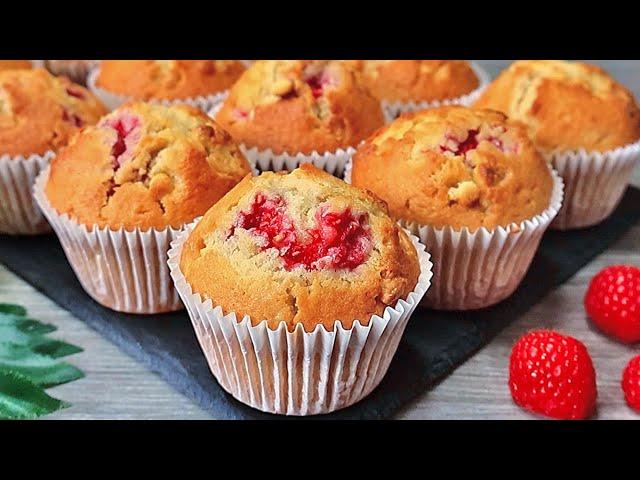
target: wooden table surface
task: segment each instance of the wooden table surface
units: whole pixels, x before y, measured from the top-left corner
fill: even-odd
[[[632,356],[640,353],[640,346],[630,347],[619,344],[596,332],[587,322],[582,305],[582,299],[590,278],[602,268],[610,264],[625,263],[640,265],[640,226],[637,226],[607,251],[585,267],[567,283],[552,293],[500,334],[488,345],[438,385],[405,408],[397,417],[405,419],[534,419],[512,403],[507,385],[508,356],[512,345],[519,336],[533,328],[553,328],[574,336],[586,344],[593,358],[598,377],[598,419],[632,419],[640,417],[626,407],[619,384],[623,367]],[[83,347],[85,351],[67,359],[87,373],[83,379],[48,390],[53,396],[72,402],[72,407],[46,417],[50,419],[207,419],[211,417],[190,400],[172,389],[159,377],[123,353],[84,324],[0,265],[0,302],[12,302],[25,305],[33,317],[56,325],[59,329],[53,336]],[[632,90],[640,99],[640,61],[593,61],[601,65]],[[504,61],[479,61],[493,75],[510,62]],[[640,187],[640,169],[634,176],[634,184]]]

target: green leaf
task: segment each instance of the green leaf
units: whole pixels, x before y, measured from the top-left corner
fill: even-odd
[[[69,382],[84,377],[83,373],[75,367],[67,363],[62,362],[58,362],[50,357],[36,353],[32,349],[27,346],[14,344],[0,343],[0,371],[19,373],[34,383],[46,388]]]
[[[33,319],[28,318],[11,314],[0,313],[0,327],[5,326],[13,327],[25,333],[35,335],[39,335],[53,332],[57,329],[53,324],[46,324]]]
[[[13,372],[6,372],[0,371],[0,419],[32,419],[55,411],[63,408],[67,408],[70,404],[54,398],[46,394],[43,389],[31,382],[23,376]]]
[[[58,358],[82,352],[84,350],[77,346],[58,340],[42,337],[32,339],[28,346],[35,352],[54,358]]]
[[[23,307],[19,305],[12,304],[0,303],[0,313],[7,313],[20,316],[26,316],[27,310]]]

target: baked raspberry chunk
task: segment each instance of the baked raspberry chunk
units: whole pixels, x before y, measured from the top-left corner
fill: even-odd
[[[141,123],[138,117],[125,113],[115,118],[110,118],[103,122],[102,126],[115,130],[117,134],[117,138],[112,147],[113,165],[116,170],[121,166],[126,159],[126,153],[131,151],[131,147],[139,140]]]
[[[286,269],[290,271],[298,267],[302,267],[309,271],[325,269],[344,269],[351,270],[362,264],[366,259],[371,248],[371,237],[367,213],[354,213],[347,209],[341,212],[331,212],[326,205],[318,208],[315,216],[316,224],[313,228],[302,231],[297,230],[294,221],[287,215],[285,200],[280,196],[268,197],[263,194],[257,194],[248,210],[239,213],[229,235],[233,235],[237,228],[245,229],[260,239],[261,250],[273,248],[277,249]]]
[[[306,83],[310,86],[312,93],[313,97],[316,99],[320,97],[324,94],[325,88],[333,84],[332,78],[326,70],[320,72],[311,76],[306,79]]]
[[[475,150],[481,141],[488,141],[501,151],[505,151],[504,144],[501,139],[493,135],[488,134],[484,132],[481,133],[479,129],[474,129],[468,131],[465,139],[461,141],[453,135],[447,134],[444,141],[440,146],[441,151],[444,153],[448,152],[456,156],[465,156],[470,151]],[[505,133],[503,129],[501,133]]]
[[[76,127],[80,127],[84,126],[85,122],[76,114],[75,113],[71,113],[65,109],[64,109],[62,113],[63,120],[69,122],[73,123]]]
[[[65,88],[67,95],[80,99],[85,99],[85,96],[83,92],[70,88]]]

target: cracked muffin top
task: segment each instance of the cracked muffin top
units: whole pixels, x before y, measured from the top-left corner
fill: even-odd
[[[364,83],[374,96],[380,100],[407,102],[428,102],[456,98],[467,94],[479,87],[479,80],[468,62],[461,60],[356,60],[349,62],[362,73]]]
[[[99,73],[96,80],[96,85],[110,92],[131,97],[139,100],[162,99],[181,99],[214,94],[229,89],[245,70],[244,64],[238,60],[106,60],[101,62]]]
[[[33,67],[31,60],[0,60],[0,70],[25,69],[32,69]]]
[[[96,97],[87,90],[63,77],[55,77],[42,68],[34,70],[10,70],[0,71],[0,155],[7,154],[13,156],[35,154],[43,154],[50,150],[56,151],[67,143],[72,135],[86,125],[95,124],[107,111]]]
[[[490,229],[531,218],[549,207],[553,183],[548,165],[537,151],[521,125],[508,119],[500,112],[453,106],[430,109],[402,116],[367,140],[358,150],[353,158],[352,183],[356,186],[369,189],[387,202],[393,217],[439,228],[448,226],[458,229],[467,228],[472,231],[482,227]]]
[[[289,174],[266,172],[258,177],[247,177],[209,210],[185,242],[179,265],[193,291],[221,306],[225,313],[236,312],[238,321],[248,314],[254,326],[265,320],[273,330],[283,321],[291,331],[298,323],[310,332],[319,324],[332,331],[337,319],[348,329],[357,318],[365,326],[373,314],[382,314],[385,308],[406,297],[415,288],[420,272],[417,252],[409,237],[388,215],[386,205],[370,193],[352,186],[306,163]]]
[[[130,103],[119,108],[103,118],[96,126],[88,127],[73,138],[68,146],[60,152],[52,162],[45,193],[53,208],[87,226],[134,229],[179,227],[202,214],[251,171],[248,163],[229,135],[210,118],[191,106],[166,106],[143,103]]]
[[[507,114],[511,119],[521,121],[527,126],[530,135],[537,147],[544,151],[558,150],[563,151],[582,149],[589,151],[608,151],[640,140],[640,111],[632,93],[613,79],[601,68],[589,64],[561,61],[539,60],[515,62],[492,82],[474,106],[499,110]]]
[[[276,153],[302,153],[309,154],[315,151],[322,153],[356,145],[384,123],[383,115],[379,103],[362,84],[358,73],[346,63],[338,61],[265,60],[255,62],[242,76],[231,90],[229,96],[216,118],[232,135],[240,143],[263,150],[270,149]]]

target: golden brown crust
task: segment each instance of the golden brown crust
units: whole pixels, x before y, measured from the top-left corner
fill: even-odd
[[[249,314],[255,326],[265,319],[272,330],[284,321],[290,331],[300,322],[306,331],[312,331],[319,323],[331,331],[337,319],[348,329],[356,319],[366,325],[373,314],[381,314],[388,305],[395,305],[398,299],[405,298],[415,288],[420,270],[416,251],[408,236],[388,216],[385,204],[364,190],[356,189],[308,164],[289,174],[264,173],[259,177],[247,177],[210,209],[185,242],[180,267],[193,291],[221,306],[225,313],[236,312],[238,320]],[[369,250],[362,263],[352,269],[327,267],[310,270],[300,265],[288,270],[277,248],[261,248],[262,241],[256,234],[237,226],[237,218],[254,202],[258,195],[280,195],[284,200],[284,210],[294,223],[298,232],[311,227],[318,221],[318,212],[366,212],[370,238]]]
[[[216,118],[232,135],[240,143],[263,150],[270,149],[276,153],[305,153],[333,151],[356,145],[384,123],[384,119],[379,103],[361,83],[358,73],[343,62],[335,61],[266,60],[255,62],[243,75],[233,87],[228,98]]]
[[[12,70],[0,71],[0,154],[18,155],[43,154],[49,150],[56,151],[67,143],[70,137],[86,125],[95,124],[106,111],[105,107],[87,90],[63,77],[54,77],[44,69],[34,70]]]
[[[100,69],[96,82],[97,86],[114,93],[128,96],[138,100],[161,99],[181,99],[214,94],[229,89],[240,76],[245,69],[244,64],[238,60],[106,60],[101,62]]]
[[[184,106],[166,106],[138,103],[129,103],[109,114],[96,127],[88,127],[73,139],[68,147],[62,150],[52,162],[50,177],[44,190],[52,206],[60,213],[66,213],[79,222],[88,226],[138,228],[145,230],[151,228],[178,227],[202,214],[251,171],[248,163],[229,135],[210,118],[195,108]]]
[[[33,67],[31,60],[0,60],[0,70],[27,69],[32,69]]]
[[[584,149],[588,151],[608,151],[640,140],[640,110],[631,92],[613,79],[601,68],[589,64],[558,61],[516,61],[495,79],[475,104],[477,108],[491,108],[505,112],[511,119],[520,121],[526,125],[535,144],[543,151]]]
[[[380,100],[407,102],[429,102],[456,98],[472,92],[479,86],[479,80],[468,62],[461,60],[355,60],[350,62],[361,72],[364,83],[374,96]]]
[[[352,182],[355,186],[369,189],[388,203],[390,212],[394,217],[437,227],[451,226],[456,229],[466,228],[473,230],[483,227],[490,229],[531,218],[548,208],[553,184],[548,166],[531,142],[522,126],[508,120],[499,112],[458,107],[441,107],[403,116],[371,137],[358,150],[353,159]]]

